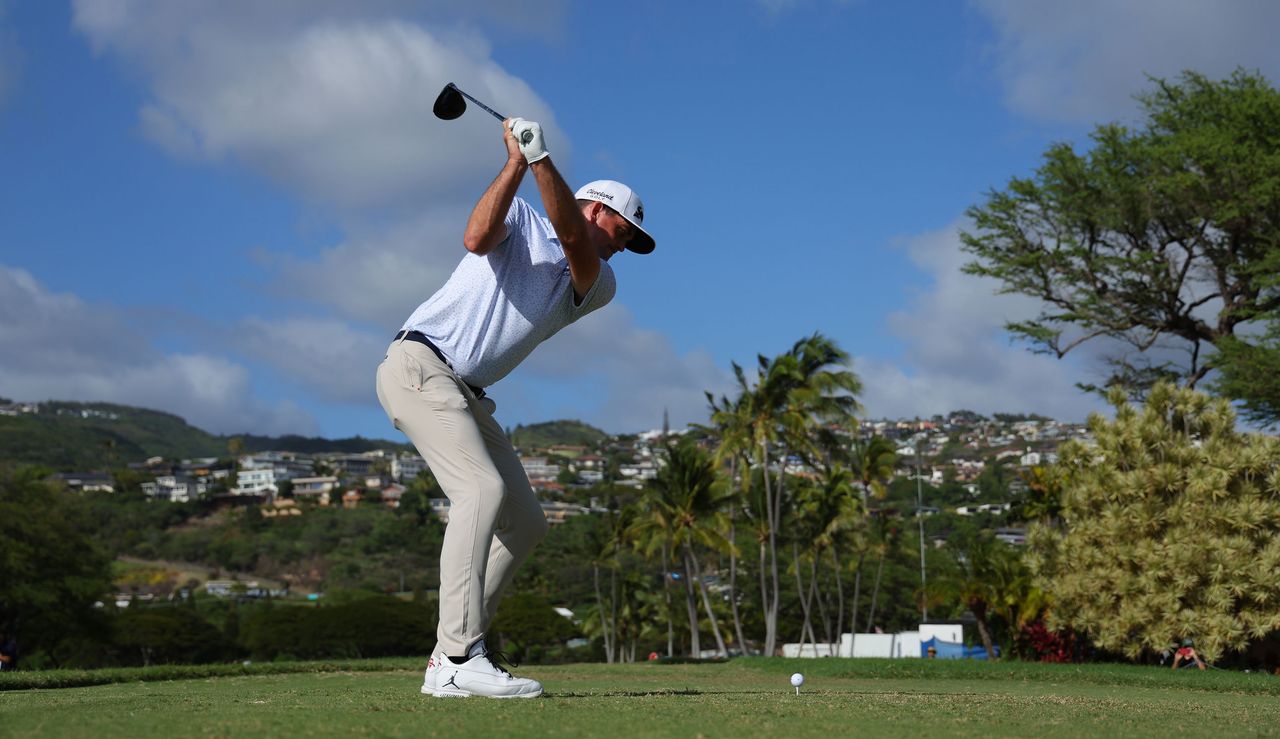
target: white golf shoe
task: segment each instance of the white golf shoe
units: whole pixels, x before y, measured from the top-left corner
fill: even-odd
[[[441,651],[434,652],[429,660],[428,665],[424,673],[424,680],[420,693],[428,695],[434,694],[437,684],[437,678],[442,668],[446,665],[451,664],[446,655]]]
[[[542,695],[542,685],[535,680],[515,677],[498,665],[495,652],[487,651],[473,657],[463,664],[457,664],[441,654],[433,655],[424,678],[423,693],[430,693],[436,697],[464,697],[477,696],[495,698],[534,698]]]

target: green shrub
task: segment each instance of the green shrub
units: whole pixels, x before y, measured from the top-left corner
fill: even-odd
[[[219,629],[190,607],[131,608],[121,611],[114,621],[114,644],[121,649],[121,661],[125,664],[199,664],[237,657],[236,647]]]
[[[489,644],[510,652],[511,657],[516,661],[547,662],[566,661],[568,653],[563,646],[566,641],[581,635],[580,629],[568,619],[556,612],[546,599],[534,593],[518,593],[504,599],[491,625]]]
[[[435,644],[436,614],[421,605],[383,596],[373,596],[336,605],[308,606],[278,605],[260,610],[241,622],[241,642],[254,659],[289,659],[360,658],[427,654]]]

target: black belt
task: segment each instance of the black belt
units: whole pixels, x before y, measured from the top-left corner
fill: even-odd
[[[424,345],[430,349],[440,360],[452,369],[452,365],[440,349],[423,334],[415,330],[410,331],[401,331],[396,334],[394,340],[398,341],[402,339],[419,343]],[[483,398],[487,395],[484,389],[464,382],[473,393],[477,399]]]

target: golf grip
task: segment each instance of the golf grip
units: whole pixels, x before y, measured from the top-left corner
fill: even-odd
[[[455,86],[454,89],[466,98],[501,121],[506,120],[506,116],[501,114],[470,95],[461,89]],[[527,144],[531,141],[533,136],[531,132],[525,132],[521,139],[521,144]]]

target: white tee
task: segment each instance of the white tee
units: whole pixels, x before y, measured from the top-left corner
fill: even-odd
[[[410,316],[401,329],[419,331],[429,338],[444,354],[458,375],[471,385],[486,387],[505,377],[542,342],[581,317],[608,304],[617,291],[613,269],[602,260],[600,274],[580,304],[576,306],[567,258],[549,220],[537,213],[527,202],[516,196],[504,220],[509,236],[485,256],[467,253],[445,284]]]

